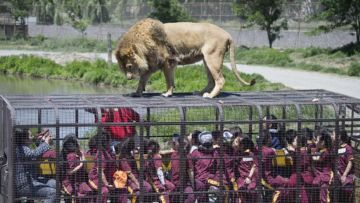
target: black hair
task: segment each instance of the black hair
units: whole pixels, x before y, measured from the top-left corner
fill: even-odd
[[[152,139],[148,141],[146,148],[148,150],[146,150],[149,155],[153,155],[159,153],[160,149],[160,147],[159,143],[155,140]]]
[[[81,156],[81,154],[80,147],[75,134],[73,133],[69,133],[71,134],[67,134],[64,138],[61,153],[61,167],[62,169],[60,175],[61,179],[66,175],[67,171],[66,172],[67,166],[67,155],[70,153],[75,153],[79,156]]]
[[[202,132],[198,130],[194,130],[191,134],[191,139],[194,141],[195,145],[200,145],[199,138],[198,140],[199,134]]]
[[[254,152],[255,148],[254,142],[253,142],[249,136],[245,136],[241,139],[240,144],[242,144],[244,146],[244,150],[250,149],[249,150],[253,152]]]
[[[349,136],[348,138],[347,131],[346,130],[342,130],[338,133],[340,133],[340,140],[344,143],[348,144],[348,145],[352,144],[350,142]]]
[[[215,142],[220,140],[218,139],[223,136],[222,135],[221,131],[217,130],[211,132],[213,138],[213,142],[214,140]]]
[[[274,122],[272,122],[268,124],[267,123],[267,120],[277,120],[277,117],[275,115],[271,114],[272,115],[267,115],[264,117],[265,121],[263,121],[267,124],[266,126],[268,127],[266,128],[273,129],[278,129],[278,123],[273,121]]]
[[[314,131],[309,128],[302,128],[301,130],[301,134],[307,137],[305,138],[308,140],[313,140],[314,138]]]
[[[263,131],[263,135],[262,144],[264,146],[270,146],[271,144],[271,140],[270,142],[271,135],[268,130],[264,129]]]
[[[298,134],[297,136],[298,140],[297,138],[298,145],[300,145],[300,147],[306,147],[307,145],[308,138],[306,134]]]
[[[130,137],[126,138],[122,143],[121,146],[121,150],[120,154],[122,158],[126,158],[131,157],[131,151],[135,149],[135,141],[134,137]]]
[[[229,132],[233,134],[234,138],[241,136],[243,132],[242,133],[242,129],[238,126],[233,126],[235,127],[231,127],[229,130]]]
[[[20,146],[26,144],[26,142],[29,138],[29,129],[27,128],[15,128],[14,133],[14,138],[15,144]]]
[[[295,138],[297,135],[297,131],[293,129],[290,129],[286,131],[285,136],[285,137],[287,144],[291,144],[293,143]]]
[[[331,132],[330,130],[326,128],[321,128],[323,129],[320,129],[319,133],[320,139],[319,137],[319,141],[324,141],[324,144],[326,148],[331,149],[332,145]]]

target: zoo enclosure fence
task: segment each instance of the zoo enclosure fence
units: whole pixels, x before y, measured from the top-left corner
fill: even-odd
[[[159,94],[146,94],[140,98],[136,98],[125,95],[68,95],[32,96],[27,95],[7,96],[2,96],[0,106],[0,117],[1,129],[0,133],[1,187],[0,202],[14,202],[12,201],[32,198],[18,196],[15,191],[16,181],[16,167],[20,166],[16,158],[15,148],[19,144],[14,142],[14,135],[15,129],[22,128],[30,129],[35,134],[40,132],[44,129],[49,129],[54,138],[51,147],[56,156],[50,158],[43,158],[31,160],[20,164],[39,167],[36,177],[56,179],[56,197],[57,201],[63,200],[67,201],[79,198],[76,194],[69,194],[65,193],[61,175],[63,168],[59,166],[70,163],[61,159],[65,135],[71,133],[75,135],[82,151],[89,151],[89,140],[96,135],[102,135],[102,129],[117,128],[129,126],[136,128],[135,143],[139,154],[133,159],[125,159],[138,170],[139,191],[135,194],[128,191],[121,193],[115,189],[110,191],[107,199],[116,202],[120,196],[125,196],[129,199],[135,196],[139,202],[161,199],[161,195],[169,195],[170,202],[183,202],[189,193],[184,192],[189,184],[186,170],[188,166],[184,140],[179,142],[179,175],[180,181],[177,190],[168,191],[166,187],[159,191],[152,179],[152,175],[148,165],[150,160],[145,142],[149,139],[156,140],[160,145],[162,157],[162,168],[165,173],[171,171],[171,156],[165,151],[170,149],[169,143],[174,133],[179,133],[179,140],[183,140],[187,135],[195,130],[204,131],[215,131],[222,132],[227,129],[237,126],[257,144],[258,150],[263,148],[262,142],[267,131],[268,125],[276,123],[283,132],[293,128],[300,135],[301,130],[306,127],[318,133],[320,128],[325,126],[335,132],[334,148],[330,152],[332,170],[337,172],[340,146],[340,130],[346,130],[351,140],[355,159],[354,164],[356,176],[360,173],[358,152],[360,132],[360,100],[331,92],[320,90],[291,90],[287,91],[223,93],[215,99],[205,99],[199,96],[188,93],[176,94],[171,98],[164,98]],[[248,193],[247,189],[235,189],[226,184],[226,176],[219,175],[217,190],[195,189],[191,193],[197,196],[206,196],[206,201],[215,199],[220,202],[237,200],[239,194]],[[84,169],[87,173],[96,166],[98,171],[108,169],[112,163],[114,168],[118,170],[121,153],[114,149],[114,160],[102,158],[96,159],[87,158],[79,162],[84,163]],[[276,190],[265,187],[262,181],[266,167],[263,161],[259,161],[257,169],[259,174],[254,191],[258,194],[255,202],[267,202],[274,197]],[[108,109],[131,108],[140,116],[136,122],[129,120],[103,122],[102,120]],[[216,158],[201,158],[197,160],[217,160],[216,172],[220,174],[227,174],[225,164],[227,149],[223,140],[219,138],[218,143],[220,147]],[[283,197],[282,202],[301,202],[301,181],[298,177],[295,186],[281,189],[293,195]],[[328,187],[330,198],[336,202],[345,196],[338,192],[344,189],[338,177],[334,175],[334,180]],[[92,188],[94,192],[85,197],[99,199],[105,198],[102,191]],[[316,200],[319,196],[319,186],[309,186],[311,196]],[[272,169],[275,174],[280,174],[285,170],[272,163]],[[358,200],[358,188],[352,184],[352,194],[354,199]],[[292,165],[298,175],[302,169],[298,164]],[[105,184],[98,173],[98,188]],[[106,149],[100,147],[100,139],[96,144],[99,151],[105,153]],[[276,115],[277,119],[271,119],[263,120],[264,116]],[[262,153],[258,153],[251,158],[262,160]],[[247,158],[242,155],[234,154],[233,159]],[[110,174],[107,178],[110,184],[114,181]],[[289,156],[286,154],[273,157],[273,159]],[[294,161],[299,160],[300,156],[296,154]],[[150,190],[145,184],[150,181]],[[88,180],[88,174],[82,178]]]

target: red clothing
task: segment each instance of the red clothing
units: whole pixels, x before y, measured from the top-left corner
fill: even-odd
[[[191,157],[193,160],[191,163],[190,167],[194,169],[195,179],[196,179],[202,182],[207,182],[208,179],[218,180],[217,174],[218,170],[217,171],[218,163],[218,156],[219,158],[217,151],[214,151],[209,153],[205,153],[198,150],[194,150],[196,151],[193,151]]]
[[[119,108],[117,109],[111,109],[111,110],[104,113],[101,119],[102,123],[109,122],[121,123],[128,122],[139,122],[139,114],[136,112],[131,108]],[[122,140],[128,137],[130,137],[136,134],[136,131],[135,126],[130,125],[124,126],[119,126],[113,125],[106,128],[110,133],[113,139],[120,140]]]

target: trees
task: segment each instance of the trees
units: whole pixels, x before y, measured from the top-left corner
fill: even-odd
[[[237,0],[234,4],[234,11],[236,15],[247,20],[247,26],[251,26],[255,25],[255,24],[259,26],[261,30],[265,30],[266,31],[269,43],[269,47],[272,48],[272,45],[275,40],[280,37],[280,29],[287,29],[287,23],[286,19],[280,19],[282,12],[282,6],[285,0]]]
[[[328,21],[328,25],[319,26],[318,28],[319,30],[327,32],[339,27],[348,26],[350,25],[353,30],[355,31],[357,43],[360,43],[360,0],[321,0],[320,2],[324,7],[323,11],[317,16],[321,19],[324,19]]]
[[[155,11],[150,14],[150,17],[155,18],[163,22],[163,23],[172,22],[187,21],[191,21],[191,17],[187,14],[177,0],[152,0],[151,3]]]

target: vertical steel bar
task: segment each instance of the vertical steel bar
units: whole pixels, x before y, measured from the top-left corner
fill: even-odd
[[[253,123],[249,123],[249,127],[248,125],[249,130],[248,132],[251,139],[253,139]],[[249,120],[252,121],[253,119],[253,110],[252,106],[249,105]]]
[[[335,142],[332,150],[331,151],[331,155],[334,156],[335,154],[334,164],[333,162],[334,181],[334,202],[338,202],[339,198],[339,192],[340,192],[339,188],[341,185],[341,184],[337,177],[338,165],[339,153],[338,155],[339,143],[340,136],[339,133],[340,132],[339,125],[340,122],[338,110],[340,111],[340,106],[339,106],[334,103],[333,102],[332,106],[334,110],[335,118]]]
[[[139,175],[140,193],[139,202],[144,202],[144,195],[145,191],[144,186],[144,167],[145,163],[144,156],[145,149],[144,148],[144,127],[147,127],[143,125],[145,125],[143,116],[140,116],[140,120],[139,118],[140,124],[139,140],[140,144],[139,148],[140,158],[140,168]]]
[[[223,140],[221,135],[220,140],[220,160],[216,160],[216,162],[220,161],[220,174],[225,174],[224,159],[224,153]],[[216,120],[221,122],[219,128],[220,126],[220,132],[223,132],[224,124],[223,125],[224,119],[224,113],[223,108],[221,104],[217,103],[216,106],[216,112],[218,112],[218,120]],[[228,192],[225,190],[226,191],[221,191],[225,189],[224,185],[223,175],[220,175],[220,189],[219,202],[224,202],[225,199],[224,194],[228,196]]]
[[[262,187],[261,179],[263,179],[263,166],[264,164],[262,160],[262,145],[264,136],[263,135],[263,113],[262,109],[260,105],[256,104],[255,107],[257,108],[259,117],[259,135],[258,144],[260,152],[258,154],[258,164],[259,162],[258,171],[258,176],[259,176],[257,184],[257,189],[256,189],[258,193],[262,193],[259,195],[257,195],[257,202],[263,202],[263,195],[262,195],[264,191]]]
[[[75,111],[75,123],[78,124],[79,122],[79,109],[76,108]],[[77,125],[75,128],[75,134],[78,139],[79,136],[79,128]]]
[[[151,118],[151,112],[149,107],[145,108],[147,109],[146,114],[147,115],[146,118],[147,118],[146,122],[150,122]],[[150,132],[151,128],[150,130],[151,126],[150,125],[146,125],[146,135],[147,139],[150,139],[150,134],[151,130]]]
[[[41,124],[42,122],[42,110],[40,107],[38,110],[38,124]],[[42,132],[41,131],[40,125],[37,130],[38,133]]]
[[[186,184],[187,169],[186,166],[186,154],[184,146],[185,145],[184,140],[184,139],[186,135],[186,124],[185,107],[178,107],[179,112],[180,126],[180,134],[179,143],[180,163],[180,190],[178,190],[180,193],[180,197],[179,202],[184,202],[184,192]]]
[[[55,134],[56,139],[55,143],[56,153],[56,157],[61,157],[60,156],[60,124],[59,111],[58,107],[56,107],[54,108],[55,116],[56,127]],[[60,159],[58,158],[56,160],[56,198],[56,202],[60,202],[61,192],[61,187],[60,172],[61,174]]]
[[[96,156],[97,162],[96,160],[97,167],[98,183],[97,199],[102,202],[103,201],[102,190],[103,185],[102,174],[102,156],[104,152],[103,151],[102,146],[102,142],[101,144],[104,135],[102,133],[102,127],[103,129],[102,120],[102,112],[100,107],[98,106],[97,105],[96,110],[98,120],[97,125],[97,132],[96,137],[97,135],[98,139],[96,139],[97,143],[97,152],[95,156]]]
[[[300,203],[301,201],[300,191],[301,189],[301,166],[300,161],[301,163],[301,157],[300,142],[298,141],[297,143],[295,156],[296,164],[296,173],[297,177],[296,184],[296,190],[295,194],[296,194],[295,199],[296,203]],[[294,104],[295,106],[296,111],[297,127],[297,135],[299,135],[301,134],[302,122],[302,115],[301,108],[299,104]]]

